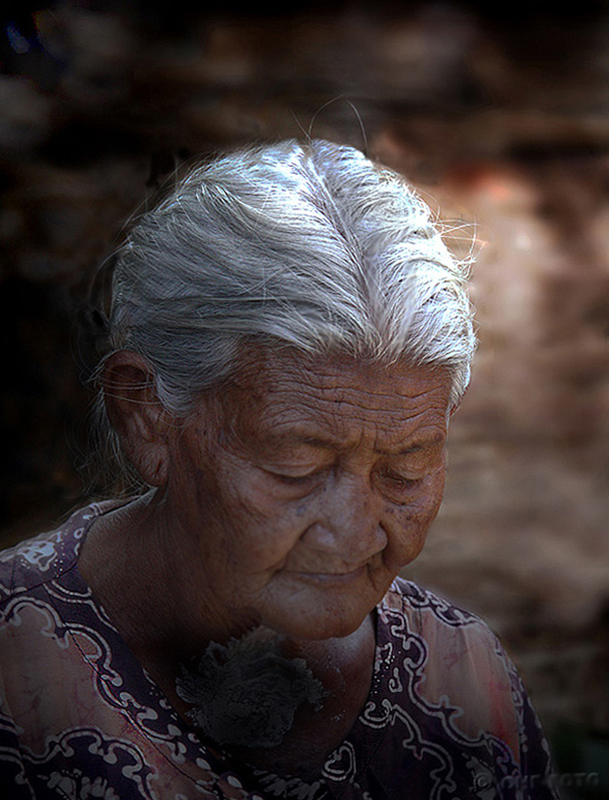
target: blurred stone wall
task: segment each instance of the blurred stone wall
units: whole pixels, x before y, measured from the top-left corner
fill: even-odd
[[[487,4],[448,2],[303,4],[278,12],[239,13],[228,5],[204,12],[158,2],[4,2],[0,35],[0,159],[1,325],[5,368],[0,413],[3,458],[0,477],[3,546],[48,526],[81,501],[86,417],[90,397],[84,386],[97,356],[95,336],[78,334],[82,321],[96,322],[89,309],[92,287],[103,285],[97,269],[120,239],[122,222],[146,204],[175,168],[203,152],[242,142],[311,134],[366,147],[369,154],[404,172],[446,223],[448,239],[460,255],[477,254],[472,296],[477,307],[480,349],[471,389],[453,423],[447,498],[424,553],[406,573],[483,615],[502,636],[520,669],[547,726],[568,720],[609,732],[609,542],[606,535],[609,504],[609,10],[605,3],[579,3],[577,12],[536,10],[535,3],[510,4],[509,14]]]

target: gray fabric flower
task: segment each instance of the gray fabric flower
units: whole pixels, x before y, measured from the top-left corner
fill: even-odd
[[[181,698],[195,707],[188,712],[189,717],[217,744],[269,748],[279,745],[293,724],[296,711],[303,702],[309,702],[317,709],[321,708],[325,691],[321,682],[314,677],[303,658],[288,659],[281,654],[280,641],[274,634],[263,632],[258,629],[239,639],[231,639],[226,646],[210,643],[194,671],[182,665],[182,676],[176,679],[176,691]]]

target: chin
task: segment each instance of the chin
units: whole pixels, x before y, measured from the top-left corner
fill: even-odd
[[[266,618],[264,624],[290,639],[296,641],[319,641],[347,637],[357,631],[373,609],[374,605],[370,609],[352,610],[348,613],[340,610],[328,610],[296,613],[292,619],[286,619],[283,613],[281,619]]]
[[[336,638],[344,638],[349,636],[359,629],[371,612],[370,611],[359,617],[354,621],[344,621],[338,624],[332,625],[328,632],[328,636],[318,637],[323,639]]]
[[[291,580],[287,591],[278,592],[268,598],[261,615],[263,624],[292,640],[324,640],[347,637],[357,631],[384,596],[391,582],[385,573],[381,579],[372,583],[367,576],[340,577],[314,576],[309,575]]]

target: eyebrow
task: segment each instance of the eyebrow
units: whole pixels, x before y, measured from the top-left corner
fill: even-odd
[[[443,445],[445,441],[445,437],[441,436],[431,436],[433,437],[416,439],[410,444],[395,451],[375,448],[375,452],[383,455],[396,456],[400,456],[432,448],[439,445]]]
[[[326,437],[314,436],[303,433],[295,432],[278,437],[278,441],[284,444],[295,444],[306,445],[318,449],[333,450],[342,449],[339,441],[330,436]],[[374,451],[380,455],[391,456],[402,456],[430,448],[437,445],[441,445],[445,442],[445,437],[438,435],[432,437],[415,439],[407,445],[397,450],[374,447]]]

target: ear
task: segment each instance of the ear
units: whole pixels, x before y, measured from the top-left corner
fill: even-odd
[[[172,417],[161,406],[154,387],[154,370],[146,358],[127,350],[114,353],[106,361],[102,381],[106,408],[109,420],[120,439],[123,451],[145,482],[153,486],[163,486],[167,482],[169,461],[168,434]]]

